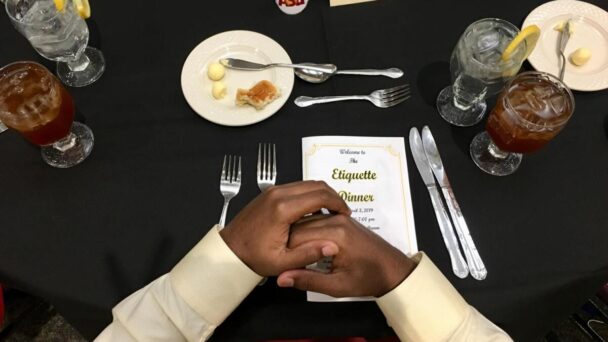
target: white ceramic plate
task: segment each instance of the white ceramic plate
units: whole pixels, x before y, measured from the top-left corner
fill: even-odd
[[[214,99],[211,92],[213,82],[207,77],[207,66],[226,57],[238,58],[260,63],[292,63],[287,53],[277,42],[266,36],[255,32],[247,31],[228,31],[213,36],[203,41],[190,53],[185,62],[182,70],[181,81],[182,90],[187,101],[194,111],[204,118],[216,124],[228,126],[243,126],[253,124],[266,119],[276,113],[287,101],[291,93],[294,82],[294,74],[291,69],[279,68],[273,68],[262,71],[243,71],[226,69],[226,75],[222,81],[226,84],[228,91],[226,97],[220,100]],[[281,96],[261,110],[257,110],[250,106],[239,107],[235,103],[237,88],[249,88],[261,80],[271,81],[281,92]]]
[[[572,89],[582,91],[595,91],[608,88],[608,13],[600,8],[585,2],[573,0],[557,0],[543,4],[532,11],[524,21],[523,28],[534,23],[541,28],[541,36],[535,49],[528,59],[535,69],[557,75],[559,74],[559,58],[557,52],[559,33],[553,28],[561,22],[571,18],[574,25],[574,32],[567,45],[565,53],[567,59],[574,50],[582,47],[589,48],[592,52],[592,56],[588,63],[583,66],[578,67],[567,61],[564,82]]]

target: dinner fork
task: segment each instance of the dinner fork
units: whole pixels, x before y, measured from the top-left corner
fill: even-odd
[[[378,107],[383,108],[391,107],[401,103],[410,98],[410,88],[409,84],[405,84],[396,87],[377,90],[368,95],[338,96],[314,97],[301,96],[295,99],[295,104],[301,107],[307,107],[315,104],[349,100],[368,100]]]
[[[241,186],[241,156],[225,156],[224,157],[220,182],[220,191],[224,198],[224,203],[219,223],[220,227],[224,228],[225,224],[227,211],[230,200],[238,194]],[[238,159],[238,168],[237,165],[237,157]]]
[[[275,144],[260,143],[258,149],[257,174],[257,181],[259,189],[263,192],[270,187],[275,185],[276,181],[277,174],[276,165],[277,167],[276,158],[276,148]]]

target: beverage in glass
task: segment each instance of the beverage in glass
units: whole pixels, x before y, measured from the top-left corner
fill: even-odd
[[[437,99],[437,107],[440,114],[445,120],[454,125],[463,127],[475,125],[483,118],[487,107],[485,99],[501,91],[505,83],[516,75],[525,59],[526,43],[521,44],[508,60],[503,60],[502,55],[505,49],[519,32],[519,28],[504,20],[492,18],[487,18],[475,22],[468,27],[460,38],[451,56],[450,67],[453,84],[443,89]]]
[[[98,50],[87,46],[89,37],[88,25],[79,14],[72,0],[66,0],[63,8],[58,10],[53,0],[6,0],[6,10],[15,28],[26,37],[39,54],[48,59],[57,61],[57,74],[64,84],[75,87],[85,86],[94,82],[101,76],[105,69],[105,61],[102,53]]]
[[[495,107],[489,117],[486,126],[486,131],[479,134],[475,137],[470,147],[470,153],[475,163],[484,171],[494,175],[508,175],[516,171],[521,162],[523,153],[535,152],[544,146],[560,132],[573,114],[575,104],[573,95],[567,86],[561,81],[550,74],[539,72],[526,72],[519,75],[506,85],[505,89],[498,99]]]
[[[92,152],[93,142],[93,135],[90,129],[82,123],[73,122],[75,109],[73,99],[57,79],[44,66],[31,62],[15,62],[0,69],[0,118],[8,127],[17,131],[30,142],[41,147],[42,157],[51,166],[62,168],[71,167],[83,161]]]

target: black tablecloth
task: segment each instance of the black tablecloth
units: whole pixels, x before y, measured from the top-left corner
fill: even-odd
[[[458,37],[470,22],[483,17],[501,17],[518,25],[542,1],[382,1],[330,9],[326,1],[312,1],[302,15],[284,16],[271,1],[236,1],[92,1],[91,45],[101,48],[107,60],[107,71],[96,84],[72,90],[80,118],[96,133],[93,153],[82,165],[69,169],[54,169],[44,164],[37,149],[13,132],[0,134],[0,281],[48,299],[83,334],[92,339],[111,319],[111,306],[168,270],[217,222],[223,200],[217,188],[222,155],[235,152],[244,156],[244,182],[240,194],[231,202],[230,218],[259,192],[254,178],[258,142],[277,142],[280,184],[301,179],[301,137],[318,135],[407,136],[410,127],[429,124],[436,137],[456,193],[489,272],[487,281],[459,280],[450,273],[449,261],[426,190],[407,152],[419,246],[426,251],[471,304],[519,341],[541,336],[608,280],[608,92],[576,93],[576,113],[562,134],[538,153],[526,157],[516,174],[502,178],[485,175],[473,164],[467,152],[470,140],[484,125],[464,129],[451,127],[438,116],[433,103],[439,90],[450,82],[447,62]],[[390,109],[379,109],[365,102],[334,103],[301,110],[290,101],[276,115],[254,126],[239,128],[220,127],[201,118],[188,107],[180,87],[180,70],[189,52],[206,37],[232,29],[254,30],[272,37],[286,49],[294,61],[334,62],[343,68],[401,67],[415,95],[406,103]],[[272,281],[253,292],[216,332],[214,340],[340,336],[380,337],[393,334],[375,303],[307,303],[303,292],[277,288]],[[399,84],[402,80],[340,76],[318,86],[297,81],[292,96],[354,94]],[[54,69],[52,63],[42,60],[2,14],[0,18],[0,65],[17,60],[35,60]],[[606,2],[591,1],[606,8]]]

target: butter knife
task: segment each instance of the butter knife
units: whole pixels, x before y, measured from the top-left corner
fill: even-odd
[[[0,121],[0,133],[4,132],[4,131],[8,130],[8,127],[5,125]]]
[[[417,128],[413,127],[410,131],[409,139],[410,147],[415,163],[422,178],[429,192],[434,209],[446,247],[450,256],[452,267],[454,274],[460,278],[466,278],[468,274],[468,268],[459,248],[457,239],[454,232],[453,227],[445,208],[443,204],[434,179],[430,164],[425,153],[420,135]]]
[[[570,38],[570,20],[571,19],[567,20],[562,29],[559,38],[559,42],[558,51],[560,55],[561,61],[559,72],[559,79],[563,81],[566,67],[567,63],[566,64],[565,50],[568,42]]]
[[[232,69],[250,71],[257,71],[264,70],[269,68],[278,67],[282,67],[298,69],[305,69],[312,70],[323,73],[328,73],[332,74],[336,72],[336,66],[331,64],[323,65],[319,64],[315,66],[304,64],[270,63],[272,64],[262,64],[240,59],[234,58],[222,58],[219,63],[226,67]]]
[[[449,181],[433,136],[428,126],[424,126],[422,130],[422,143],[427,159],[441,189],[446,202],[466,258],[470,273],[474,279],[479,280],[485,279],[487,275],[487,271],[473,240],[461,210],[453,192],[451,185]]]

